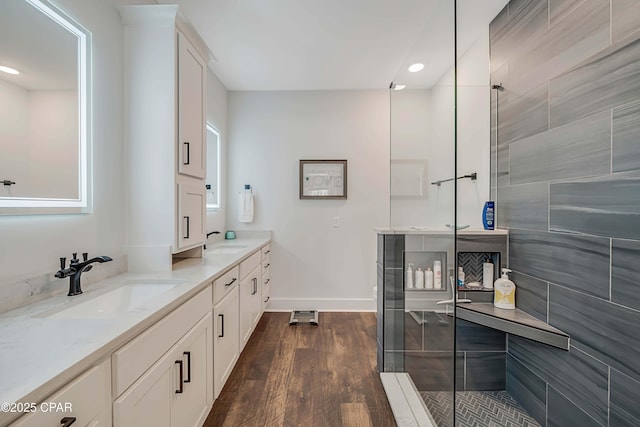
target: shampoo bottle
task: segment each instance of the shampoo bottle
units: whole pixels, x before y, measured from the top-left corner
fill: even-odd
[[[501,277],[495,281],[494,288],[494,306],[498,308],[507,309],[515,309],[515,298],[516,286],[508,277],[508,272],[512,271],[503,267]]]
[[[494,213],[495,205],[494,201],[487,201],[484,206],[483,213],[483,226],[485,230],[494,230],[494,223],[495,217]]]
[[[458,288],[464,288],[465,286],[465,274],[463,270],[463,267],[458,267],[458,280],[457,284]]]
[[[434,263],[433,274],[434,272],[434,289],[441,289],[442,287],[441,265],[441,261],[437,260]]]
[[[428,289],[433,289],[434,287],[434,274],[430,267],[425,272],[425,288]]]
[[[410,263],[406,271],[405,284],[406,289],[413,289],[414,287],[413,269],[412,268],[413,264]]]
[[[416,289],[424,289],[425,284],[424,280],[425,280],[424,272],[419,268],[418,268],[415,273],[415,285]]]

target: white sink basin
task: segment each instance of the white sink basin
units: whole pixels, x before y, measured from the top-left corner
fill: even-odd
[[[74,319],[90,319],[113,318],[131,311],[141,306],[173,288],[183,282],[175,280],[132,280],[126,281],[123,285],[104,293],[100,293],[90,298],[72,305],[68,305],[44,312],[35,317]]]
[[[241,251],[247,248],[247,246],[245,245],[225,245],[210,250],[208,253],[213,255],[224,254],[233,254]]]

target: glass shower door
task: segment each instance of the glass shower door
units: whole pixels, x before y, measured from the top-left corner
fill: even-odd
[[[390,219],[397,259],[395,305],[385,311],[387,319],[392,319],[386,331],[393,337],[385,351],[385,368],[408,374],[422,405],[429,409],[431,423],[440,426],[454,426],[453,401],[457,378],[455,365],[461,363],[455,351],[455,321],[453,300],[455,289],[453,282],[456,265],[455,213],[456,195],[456,155],[454,39],[454,4],[449,0],[432,2],[430,10],[425,15],[425,26],[414,46],[407,48],[408,55],[390,87],[391,136],[390,167]]]

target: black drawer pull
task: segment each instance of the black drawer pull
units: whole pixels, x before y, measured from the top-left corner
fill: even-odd
[[[60,420],[61,427],[68,427],[75,423],[76,419],[76,417],[65,417]]]
[[[224,286],[227,287],[232,285],[232,284],[238,279],[234,277],[230,282],[225,284]]]
[[[267,263],[264,267],[264,268],[268,268],[270,265],[270,263]]]
[[[190,163],[190,143],[188,142],[184,142],[183,145],[184,143],[183,147],[186,146],[186,156],[183,157],[187,160],[183,160],[183,165],[189,165]],[[184,155],[184,150],[183,153]]]
[[[187,356],[187,378],[183,381],[186,383],[192,382],[191,381],[191,356],[189,351],[186,351],[182,354]]]
[[[179,383],[180,381],[179,388],[174,393],[179,394],[183,393],[184,376],[183,375],[183,361],[181,360],[176,360],[175,363],[179,365]]]
[[[270,252],[270,250],[268,250],[264,252],[264,255],[268,255]]]
[[[267,303],[269,301],[270,297],[269,296],[265,299],[267,300],[264,300],[264,303]]]
[[[218,315],[221,319],[221,331],[219,335],[217,336],[220,338],[224,337],[224,314],[220,314]]]
[[[188,216],[184,216],[183,219],[186,219],[186,235],[187,236],[183,236],[184,239],[188,239],[190,234],[189,230],[190,226],[190,217]],[[184,235],[184,233],[182,234]]]
[[[251,295],[255,295],[257,292],[257,278],[252,278],[253,285],[253,289]]]
[[[269,283],[270,282],[270,278],[268,278],[264,283],[265,285]]]

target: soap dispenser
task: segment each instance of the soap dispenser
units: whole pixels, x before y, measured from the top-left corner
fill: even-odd
[[[515,297],[516,287],[514,283],[509,279],[508,274],[511,270],[506,268],[502,268],[502,276],[495,281],[494,286],[494,306],[498,308],[507,309],[515,309]]]

